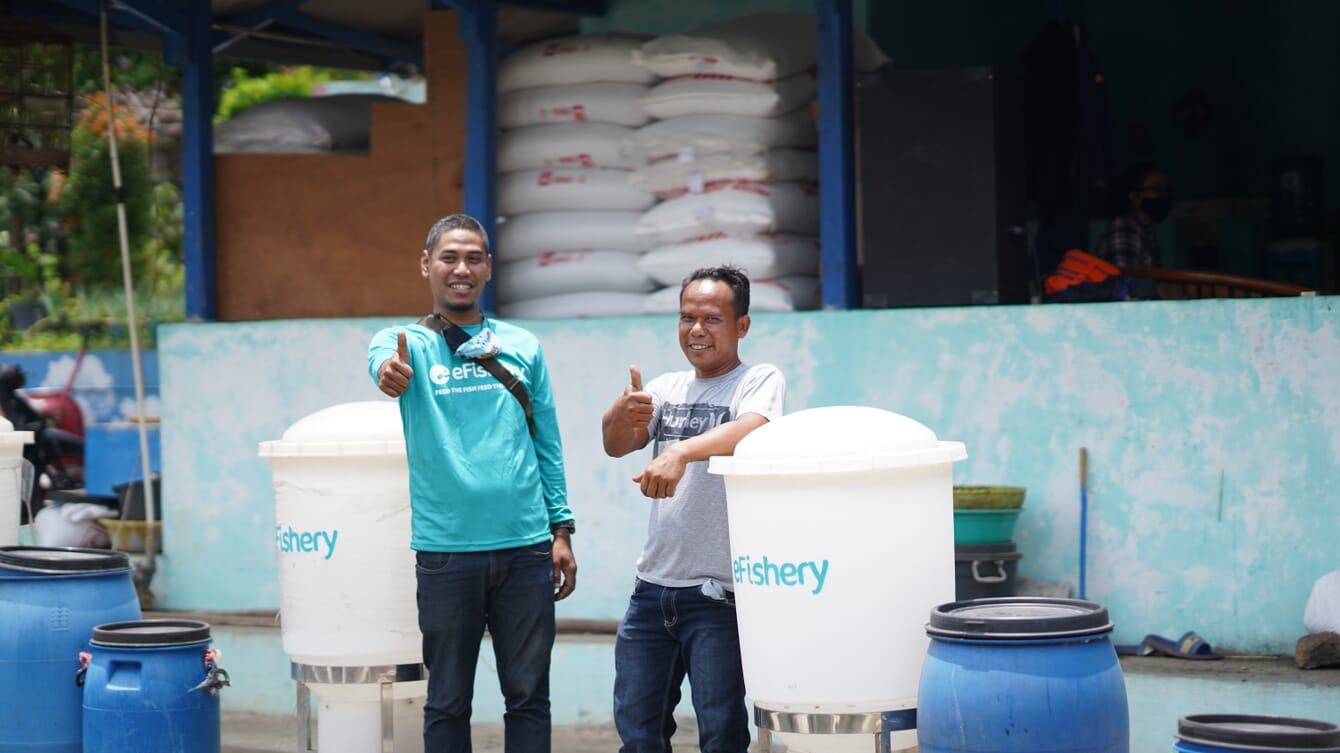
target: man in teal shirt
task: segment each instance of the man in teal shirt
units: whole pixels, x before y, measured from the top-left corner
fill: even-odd
[[[434,300],[433,313],[417,324],[383,329],[373,337],[368,350],[369,373],[384,393],[399,400],[409,464],[419,621],[429,678],[424,727],[425,753],[469,753],[470,719],[475,669],[485,626],[492,640],[504,705],[506,753],[547,753],[550,749],[549,667],[555,633],[554,602],[573,593],[576,570],[570,539],[575,527],[567,501],[561,442],[547,369],[537,337],[524,329],[483,316],[477,301],[492,273],[487,233],[475,219],[458,213],[439,220],[430,231],[420,265]]]

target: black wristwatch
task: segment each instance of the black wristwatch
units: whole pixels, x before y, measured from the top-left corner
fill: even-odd
[[[575,521],[571,519],[551,524],[551,534],[557,534],[560,529],[566,529],[569,533],[569,535],[575,534]]]

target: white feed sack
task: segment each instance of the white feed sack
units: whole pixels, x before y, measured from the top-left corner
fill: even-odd
[[[510,319],[534,319],[581,318],[641,315],[646,297],[645,293],[598,291],[561,294],[517,301],[500,306],[502,315]]]
[[[631,136],[635,129],[609,123],[589,122],[573,122],[556,124],[528,126],[500,132],[497,144],[497,172],[504,173],[518,170],[551,167],[586,167],[632,169],[641,163],[624,155],[621,149],[622,142]]]
[[[817,236],[819,223],[818,191],[815,187],[801,183],[776,183],[772,184],[738,185],[699,194],[692,193],[660,203],[645,213],[635,227],[635,233],[659,245],[679,243],[719,233],[737,236],[750,236],[765,233],[785,233],[810,236]]]
[[[623,141],[622,150],[631,159],[645,162],[671,158],[690,159],[711,154],[752,154],[776,147],[806,148],[817,145],[817,131],[810,113],[802,108],[780,116],[758,117],[724,114],[709,114],[691,115],[656,121],[635,130]]]
[[[499,93],[531,88],[560,86],[598,82],[621,82],[647,85],[658,79],[653,72],[632,64],[632,52],[652,37],[647,35],[610,32],[554,38],[524,47],[499,62],[497,72],[497,85]]]
[[[497,281],[498,301],[503,303],[577,292],[616,292],[645,293],[655,288],[655,284],[638,266],[639,254],[613,251],[591,251],[587,252],[558,253],[550,252],[537,257],[500,265]]]
[[[649,192],[630,186],[628,182],[631,171],[626,170],[591,168],[547,168],[535,170],[522,170],[499,175],[497,194],[497,212],[506,216],[562,210],[597,211],[645,210],[654,204],[655,197]]]
[[[803,72],[783,79],[763,82],[740,79],[714,74],[697,74],[669,79],[654,86],[640,99],[644,108],[653,118],[666,119],[693,114],[725,114],[758,117],[768,117],[785,114],[805,105],[815,98],[817,86],[814,75],[809,72]]]
[[[651,239],[637,236],[633,229],[643,213],[639,211],[582,211],[564,210],[526,213],[509,217],[498,224],[495,234],[495,257],[500,263],[536,257],[548,252],[561,252],[607,250],[639,252],[651,249]]]
[[[215,126],[213,132],[213,149],[215,153],[325,153],[343,151],[367,151],[370,141],[371,109],[374,104],[404,104],[403,99],[375,94],[343,94],[320,97],[282,99],[256,105]]]
[[[643,254],[637,263],[640,269],[660,285],[678,285],[687,276],[697,269],[728,264],[740,267],[754,280],[799,275],[814,276],[818,274],[820,263],[819,241],[815,238],[778,234],[766,234],[751,236],[721,235],[659,247]]]
[[[636,83],[599,82],[559,86],[529,88],[499,94],[497,102],[497,119],[499,128],[508,129],[534,125],[594,121],[638,128],[652,119],[640,101],[648,89],[647,85]]]
[[[808,70],[817,63],[817,19],[813,13],[760,13],[738,17],[726,22],[648,41],[632,52],[632,59],[636,64],[662,77],[672,77],[706,73],[760,81],[776,80]],[[860,71],[871,71],[889,60],[869,37],[858,30],[852,30],[853,66]]]
[[[786,312],[800,310],[811,310],[818,307],[819,291],[819,281],[816,275],[797,275],[768,279],[750,279],[750,313],[761,312]],[[679,312],[681,284],[672,284],[647,295],[643,310],[644,314],[674,314]]]
[[[661,199],[676,198],[688,193],[702,193],[738,184],[798,181],[815,183],[819,178],[819,166],[816,151],[778,148],[754,154],[735,154],[723,153],[702,155],[690,160],[674,158],[662,160],[635,168],[630,177],[630,184],[653,193]]]

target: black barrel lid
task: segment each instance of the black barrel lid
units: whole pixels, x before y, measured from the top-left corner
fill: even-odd
[[[1327,722],[1280,716],[1229,714],[1200,714],[1184,716],[1178,720],[1177,738],[1189,742],[1252,751],[1340,751],[1340,726]]]
[[[210,640],[210,625],[204,622],[180,619],[154,619],[148,620],[107,623],[93,627],[91,644],[102,646],[140,647],[175,646],[202,642]]]
[[[990,560],[1017,560],[1022,558],[1022,553],[1018,552],[1014,541],[1009,542],[974,544],[963,544],[955,545],[955,560],[960,562]]]
[[[1113,627],[1105,607],[1095,602],[1070,599],[1019,596],[955,601],[935,607],[931,612],[927,632],[931,635],[992,640],[1026,640],[1089,635],[1109,632]]]
[[[71,547],[5,546],[0,548],[0,569],[47,573],[84,573],[126,570],[130,568],[130,560],[126,554],[109,550]]]

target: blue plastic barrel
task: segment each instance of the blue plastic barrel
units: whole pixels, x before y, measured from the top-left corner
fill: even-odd
[[[98,549],[0,546],[0,753],[81,753],[81,692],[75,681],[81,651],[86,651],[94,626],[110,621],[138,619],[142,616],[127,555]]]
[[[1173,750],[1182,753],[1229,753],[1233,751],[1269,751],[1275,753],[1293,751],[1312,753],[1340,753],[1340,726],[1328,722],[1279,716],[1230,714],[1197,714],[1180,718]]]
[[[1005,597],[952,602],[933,609],[927,629],[930,639],[918,690],[918,742],[921,753],[1121,753],[1129,752],[1129,715],[1125,687],[1119,661],[1109,638],[1112,628],[1105,607],[1088,601],[1026,597]]]
[[[83,717],[83,753],[123,753],[130,750],[148,753],[220,753],[221,743],[219,686],[226,684],[226,674],[217,669],[210,647],[210,627],[206,622],[167,619],[123,622],[97,626],[94,630],[87,670],[84,676]]]

